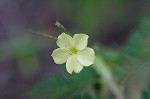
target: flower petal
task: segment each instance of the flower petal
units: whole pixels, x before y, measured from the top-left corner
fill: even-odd
[[[77,56],[78,61],[84,66],[89,66],[94,63],[95,57],[95,53],[93,49],[91,48],[87,48],[83,50],[78,53]]]
[[[83,68],[83,67],[78,61],[76,56],[70,56],[68,60],[67,59],[66,68],[67,70],[71,75],[74,70],[75,73],[79,73]]]
[[[60,48],[58,48],[54,50],[51,56],[53,57],[55,63],[58,64],[62,64],[66,62],[70,55],[68,52],[68,50]]]
[[[71,48],[69,47],[73,44],[72,43],[73,40],[71,36],[64,33],[62,33],[62,34],[58,36],[58,38],[57,42],[56,42],[59,47],[62,48]]]
[[[74,42],[74,45],[77,49],[82,50],[86,48],[87,47],[88,39],[88,35],[84,34],[75,34],[73,38]]]

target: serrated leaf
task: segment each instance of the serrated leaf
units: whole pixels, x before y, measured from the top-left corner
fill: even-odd
[[[93,80],[95,79],[93,72],[90,69],[92,68],[88,68],[84,69],[80,74],[72,74],[74,75],[66,74],[68,75],[63,74],[59,73],[61,74],[56,74],[49,77],[43,80],[39,83],[35,84],[31,89],[30,93],[29,93],[31,97],[33,97],[35,99],[70,99],[70,98],[71,96],[72,98],[71,99],[74,99],[73,97],[74,97],[80,96],[81,93],[84,92],[84,89],[88,88]]]

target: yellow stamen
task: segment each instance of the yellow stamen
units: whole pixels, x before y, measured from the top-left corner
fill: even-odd
[[[70,50],[69,48],[69,52],[72,56],[73,55],[78,53],[78,50],[75,48],[71,48]]]

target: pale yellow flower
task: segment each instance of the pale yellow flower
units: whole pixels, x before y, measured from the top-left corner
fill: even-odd
[[[66,68],[69,73],[72,74],[72,72],[79,73],[83,68],[84,65],[86,67],[92,65],[94,63],[95,57],[95,53],[93,49],[88,47],[87,48],[88,39],[88,35],[84,34],[75,34],[73,37],[73,39],[71,36],[64,33],[62,33],[62,34],[58,36],[57,44],[60,48],[55,49],[52,54],[51,56],[53,57],[55,63],[58,64],[62,64],[66,62]]]

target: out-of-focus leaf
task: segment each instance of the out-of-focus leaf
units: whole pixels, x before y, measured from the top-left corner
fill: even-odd
[[[74,97],[82,97],[87,93],[91,96],[88,98],[90,99],[94,99],[90,97],[97,97],[96,95],[91,94],[91,93],[88,89],[91,85],[92,87],[92,83],[95,79],[94,72],[92,72],[91,68],[86,68],[79,74],[71,74],[73,75],[67,74],[68,75],[62,74],[55,74],[45,79],[34,85],[31,89],[30,93],[29,93],[31,97],[33,97],[35,99],[77,99]]]
[[[150,86],[145,90],[143,91],[141,99],[150,99]]]
[[[34,42],[33,38],[32,38],[28,35],[23,35],[25,36],[21,36],[17,38],[16,36],[16,38],[12,38],[10,42],[11,52],[13,53],[11,53],[13,57],[17,58],[21,58],[28,57],[34,55],[36,55],[38,49],[36,49],[36,47],[34,43],[32,42]]]
[[[96,54],[98,57],[97,53],[98,54],[102,57],[103,57],[103,58],[108,65],[111,65],[120,63],[120,62],[122,59],[123,58],[122,55],[121,51],[120,51],[116,49],[111,48],[103,46],[101,44],[100,48],[99,45],[96,44],[96,45],[92,47],[96,48],[94,49],[97,50]]]
[[[148,75],[150,75],[150,67],[149,69],[150,63],[149,64],[150,54],[150,43],[149,45],[150,39],[150,19],[144,19],[146,20],[142,20],[139,26],[133,30],[128,40],[125,44],[122,49],[123,49],[124,57],[121,63],[120,64],[116,64],[119,65],[115,68],[115,71],[119,71],[121,76],[122,75],[123,75],[120,79],[121,85],[125,87],[127,99],[141,99],[141,94],[144,89],[145,88],[146,88],[150,80]]]

